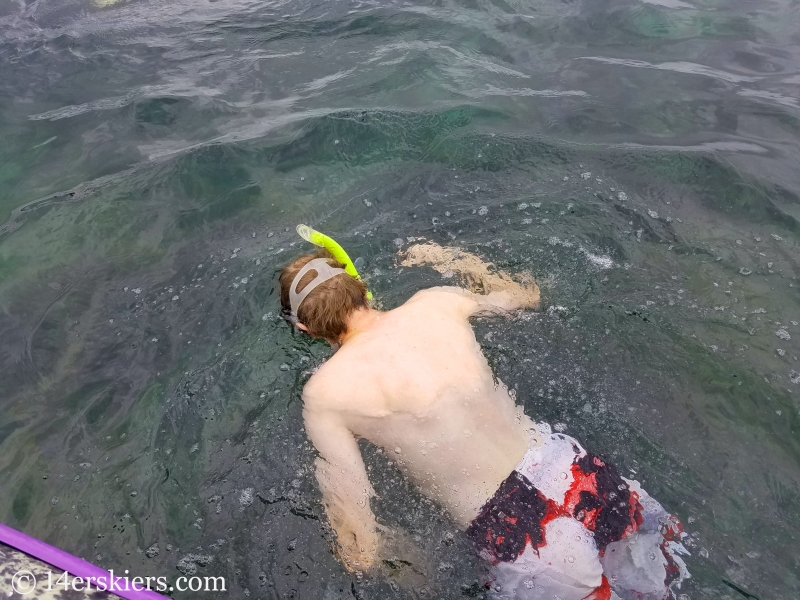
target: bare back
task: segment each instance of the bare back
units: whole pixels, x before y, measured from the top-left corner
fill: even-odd
[[[452,289],[436,288],[418,293],[399,308],[382,314],[369,330],[356,336],[327,362],[307,384],[305,395],[306,414],[317,411],[336,414],[351,433],[383,448],[426,495],[437,500],[464,528],[525,454],[531,422],[515,404],[502,383],[496,382],[467,319],[475,311],[475,301]]]

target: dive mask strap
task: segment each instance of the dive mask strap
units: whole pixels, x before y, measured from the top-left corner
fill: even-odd
[[[299,307],[308,294],[321,284],[335,276],[342,273],[346,273],[345,269],[332,267],[328,263],[326,258],[317,258],[308,262],[296,275],[291,284],[289,294],[291,310],[291,314],[296,320]],[[297,287],[302,279],[309,271],[316,271],[317,275],[312,281],[305,286],[301,292],[297,293]]]

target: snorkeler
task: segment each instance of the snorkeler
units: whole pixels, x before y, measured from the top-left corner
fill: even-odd
[[[328,254],[303,254],[280,272],[281,302],[287,317],[302,330],[339,348],[308,381],[303,391],[305,428],[318,453],[316,472],[329,522],[336,534],[336,553],[349,570],[368,570],[381,559],[383,533],[369,505],[373,492],[356,439],[363,438],[390,454],[403,473],[450,514],[491,567],[490,594],[493,598],[591,600],[663,600],[688,574],[681,558],[683,533],[679,523],[634,482],[621,477],[614,466],[587,452],[577,441],[529,418],[491,371],[468,321],[477,315],[513,315],[512,311],[539,308],[540,292],[534,281],[491,270],[476,255],[430,243],[409,247],[402,264],[408,266],[427,264],[449,276],[457,274],[478,293],[457,287],[436,287],[419,291],[400,307],[384,312],[370,308],[367,289],[343,251],[335,260]],[[312,229],[298,230],[305,238],[320,244],[330,238],[311,240]]]

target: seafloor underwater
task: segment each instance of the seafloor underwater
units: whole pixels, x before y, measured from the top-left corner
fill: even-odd
[[[378,497],[372,504],[381,523],[405,531],[421,550],[420,561],[385,563],[379,575],[350,576],[329,550],[330,535],[311,468],[314,454],[302,430],[300,392],[311,371],[331,354],[327,345],[293,333],[279,317],[275,274],[289,259],[310,248],[293,231],[303,221],[333,236],[364,263],[363,272],[379,306],[392,309],[423,287],[443,283],[435,270],[397,268],[396,253],[421,238],[466,249],[511,272],[530,271],[543,288],[544,310],[512,320],[481,320],[475,332],[492,366],[533,418],[560,425],[593,452],[605,455],[682,519],[694,541],[680,600],[790,600],[800,597],[800,260],[800,7],[796,0],[283,0],[3,0],[0,4],[0,521],[103,566],[143,576],[224,575],[228,594],[176,593],[174,598],[360,600],[481,598],[483,570],[466,539],[437,507],[420,496],[373,448],[363,447]]]

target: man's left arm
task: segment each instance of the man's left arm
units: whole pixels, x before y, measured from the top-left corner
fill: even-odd
[[[371,567],[377,559],[379,540],[378,525],[370,506],[370,499],[375,493],[369,481],[360,451],[355,438],[335,411],[314,407],[312,402],[306,402],[304,417],[306,432],[319,453],[316,463],[316,477],[322,493],[324,505],[331,525],[336,533],[340,558],[349,570],[365,570]]]

